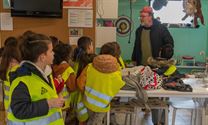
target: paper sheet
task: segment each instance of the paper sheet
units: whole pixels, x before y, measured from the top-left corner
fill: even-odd
[[[81,10],[77,9],[69,9],[68,12],[68,26],[71,27],[93,27],[93,10],[89,10],[85,9]]]
[[[0,28],[2,30],[13,30],[13,20],[10,13],[0,13],[0,25],[1,23]]]
[[[79,36],[77,37],[69,37],[69,44],[72,45],[77,45],[77,42],[80,37]]]

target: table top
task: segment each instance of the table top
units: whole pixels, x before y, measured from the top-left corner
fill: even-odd
[[[192,86],[193,90],[192,92],[181,92],[177,91],[165,90],[163,88],[156,90],[147,90],[148,97],[187,97],[204,98],[208,98],[208,87],[204,87],[206,84],[207,83],[204,83],[202,79],[192,78],[188,78],[183,80],[185,84],[188,84]],[[115,96],[122,97],[134,97],[136,96],[136,92],[132,90],[133,91],[129,90],[120,90],[118,94]],[[208,82],[207,84],[208,85]]]

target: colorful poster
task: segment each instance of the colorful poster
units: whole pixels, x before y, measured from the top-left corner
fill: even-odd
[[[63,7],[66,8],[86,8],[84,9],[88,8],[86,9],[92,9],[93,4],[93,0],[63,0]]]

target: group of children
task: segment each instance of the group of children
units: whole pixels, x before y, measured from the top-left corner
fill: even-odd
[[[107,112],[110,110],[110,103],[113,98],[125,83],[122,81],[121,72],[121,68],[124,68],[124,64],[120,56],[121,52],[118,42],[111,42],[104,44],[101,48],[99,56],[94,53],[92,40],[87,35],[80,38],[77,43],[77,48],[73,49],[73,47],[60,41],[55,37],[51,36],[49,37],[43,34],[39,34],[31,31],[27,31],[21,36],[17,38],[13,37],[9,37],[5,42],[4,49],[2,53],[0,71],[0,77],[4,82],[4,104],[7,114],[7,124],[12,125],[34,124],[47,125],[60,125],[65,123],[70,124],[69,119],[77,119],[76,124],[101,125]],[[61,113],[65,110],[66,114]],[[64,122],[63,116],[66,118]]]

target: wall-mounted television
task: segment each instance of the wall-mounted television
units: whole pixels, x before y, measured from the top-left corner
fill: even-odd
[[[62,16],[62,8],[63,0],[11,0],[11,16],[31,17],[46,17],[57,18],[61,18]]]

